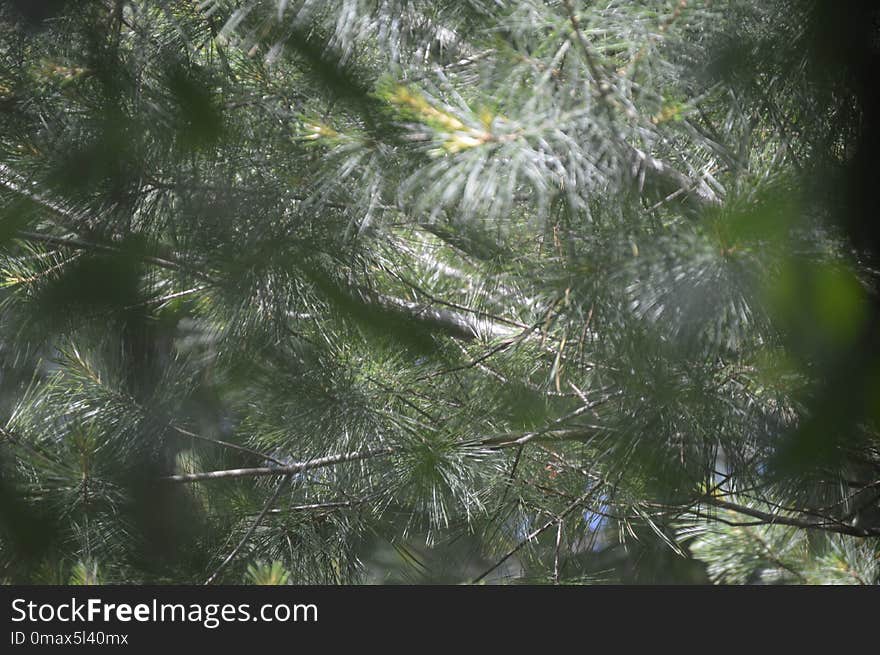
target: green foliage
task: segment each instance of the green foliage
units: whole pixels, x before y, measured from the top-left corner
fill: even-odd
[[[823,29],[856,29],[827,21],[827,2],[641,2],[354,0],[111,0],[91,3],[18,3],[0,8],[0,574],[8,582],[328,584],[368,582],[877,582],[880,350],[876,341],[878,248],[857,218],[865,200],[850,200],[866,105],[854,70],[822,48]]]
[[[73,585],[101,585],[101,580],[98,573],[97,565],[93,563],[78,562],[74,567],[68,584]]]
[[[290,573],[284,569],[283,565],[279,561],[275,561],[270,564],[259,562],[248,566],[246,577],[247,583],[255,585],[282,585],[287,584],[290,577]]]
[[[691,551],[696,558],[706,562],[708,575],[715,584],[816,584],[873,585],[880,577],[875,548],[861,539],[843,535],[812,534],[805,530],[787,526],[750,524],[734,513],[721,510],[712,522],[682,530],[682,538],[687,540]]]

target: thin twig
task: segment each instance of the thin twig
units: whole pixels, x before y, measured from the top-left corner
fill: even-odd
[[[233,560],[245,545],[277,499],[285,485],[292,479],[292,475],[287,475],[280,481],[271,497],[266,502],[261,512],[253,522],[248,530],[236,546],[207,579],[203,584],[210,585],[227,565]]]
[[[267,454],[236,444],[222,440],[204,436],[174,425],[170,425],[171,429],[178,433],[187,437],[193,438],[223,446],[224,447],[236,450],[250,454],[265,460],[270,461],[280,466],[285,466],[283,462]]]
[[[475,585],[498,568],[525,546],[528,543],[539,536],[551,527],[564,519],[565,517],[576,509],[591,495],[592,491],[588,492],[580,496],[567,507],[563,511],[559,516],[555,517],[531,533],[525,538],[519,542],[494,564],[470,582]]]
[[[172,475],[162,479],[168,482],[185,483],[221,479],[229,479],[247,477],[261,477],[268,476],[289,475],[311,470],[335,465],[341,463],[371,459],[390,455],[395,452],[393,448],[388,447],[379,449],[349,452],[281,466],[232,469],[198,473]]]
[[[580,27],[580,21],[574,10],[571,0],[564,0],[564,5],[575,34],[577,41],[583,52],[591,75],[597,86],[600,95],[603,99],[610,91],[610,87],[604,78],[593,55],[590,47],[583,32]]]
[[[561,518],[557,523],[557,530],[555,550],[553,578],[554,584],[558,585],[560,579],[559,575],[560,569],[560,552],[562,539],[563,527],[564,522]]]
[[[769,525],[785,525],[807,529],[816,529],[825,531],[862,537],[871,536],[880,536],[880,529],[876,528],[869,529],[827,522],[819,522],[770,513],[709,496],[700,498],[709,504],[738,513],[762,520]]]

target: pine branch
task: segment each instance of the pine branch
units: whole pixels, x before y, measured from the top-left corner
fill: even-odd
[[[284,466],[284,463],[267,454],[236,444],[222,440],[200,435],[172,424],[170,426],[172,430],[186,437],[192,438],[211,443],[227,448],[232,449],[249,454],[264,460],[272,462],[279,466]]]
[[[262,510],[252,523],[248,530],[235,547],[205,581],[203,584],[206,586],[211,584],[228,564],[236,557],[253,534],[279,496],[284,487],[290,482],[291,476],[287,475],[278,484],[274,492],[266,502]]]
[[[717,507],[725,509],[761,520],[767,525],[785,525],[812,530],[818,530],[860,537],[880,536],[880,528],[859,528],[840,523],[832,520],[822,521],[809,520],[766,512],[711,496],[703,496],[700,500]]]
[[[74,237],[62,237],[25,231],[17,231],[14,236],[24,241],[47,244],[52,246],[92,252],[117,254],[122,252],[119,248]],[[141,259],[145,262],[168,270],[179,271],[184,271],[204,281],[211,281],[210,277],[178,261],[152,255],[142,254]]]
[[[479,311],[472,314],[434,307],[430,305],[406,300],[387,295],[363,290],[360,296],[385,309],[414,321],[423,326],[462,340],[506,338],[515,333],[516,329],[502,323],[478,317]]]
[[[605,79],[605,77],[600,71],[594,55],[580,26],[580,22],[579,18],[575,12],[571,0],[564,0],[564,5],[571,24],[579,45],[584,54],[591,75],[598,88],[599,95],[604,98],[610,91],[610,87]]]
[[[208,480],[285,475],[332,466],[342,463],[380,458],[400,453],[399,448],[387,447],[380,449],[350,452],[282,466],[229,469],[198,473],[182,474],[165,477],[164,481],[178,483],[200,482]],[[548,429],[523,433],[510,433],[459,442],[459,446],[469,448],[478,448],[483,447],[495,450],[521,446],[533,442],[582,441],[594,436],[596,432],[582,428],[575,428],[563,430]],[[568,419],[592,408],[595,404],[568,415],[559,420]]]
[[[81,228],[88,218],[87,214],[76,212],[46,196],[34,187],[34,183],[29,183],[27,179],[0,161],[0,187],[24,197],[47,210],[58,218],[64,219],[64,226],[75,231]]]
[[[661,195],[666,197],[683,192],[687,201],[697,209],[715,206],[719,206],[721,202],[716,193],[702,180],[695,181],[666,163],[623,141],[621,144],[631,163],[633,175],[637,180],[643,175],[656,186]],[[591,75],[597,87],[598,100],[610,113],[616,102],[610,96],[612,88],[602,72],[582,30],[571,0],[564,0],[564,5],[578,43],[584,54]]]
[[[482,338],[492,339],[511,336],[510,326],[485,318],[477,318],[466,313],[439,308],[369,291],[363,288],[354,287],[348,290],[349,294],[410,319],[425,327],[458,339],[471,340]],[[64,218],[66,225],[77,225],[84,217],[35,192],[28,191],[21,183],[4,181],[4,177],[13,180],[21,178],[0,162],[0,185],[32,200],[48,210]],[[16,234],[21,240],[46,243],[51,245],[95,252],[114,253],[122,252],[117,247],[85,240],[77,237],[62,237],[19,230]],[[143,261],[166,269],[185,272],[205,281],[218,283],[216,278],[170,254],[159,256],[143,254]]]
[[[387,447],[385,448],[345,453],[282,466],[230,469],[207,472],[175,475],[162,478],[166,481],[180,483],[199,482],[208,480],[289,475],[349,462],[365,460],[389,456],[395,452],[394,448]]]
[[[471,584],[475,584],[481,581],[498,568],[530,542],[538,537],[550,528],[560,523],[570,514],[577,509],[592,495],[593,491],[591,490],[576,499],[557,516],[556,516],[540,527],[535,530],[519,542],[490,567],[483,572],[478,576],[471,580]]]
[[[640,172],[644,172],[650,183],[654,184],[661,195],[668,196],[674,193],[682,192],[686,201],[695,209],[703,209],[722,206],[721,200],[712,188],[703,180],[694,181],[690,178],[668,164],[656,158],[637,148],[624,143],[624,148],[629,154],[634,177],[638,177]]]

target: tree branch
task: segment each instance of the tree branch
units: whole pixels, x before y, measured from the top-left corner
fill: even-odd
[[[655,158],[643,151],[628,144],[622,145],[629,154],[634,174],[637,178],[641,172],[650,177],[660,194],[664,196],[681,191],[685,193],[685,200],[691,204],[695,209],[704,209],[710,207],[717,207],[722,204],[720,199],[714,190],[703,180],[695,181],[664,162]]]
[[[282,466],[231,469],[206,472],[174,475],[163,478],[165,481],[178,483],[197,482],[211,480],[250,477],[277,476],[284,476],[335,465],[342,463],[369,459],[387,456],[392,454],[396,451],[390,447],[385,448],[345,453]]]
[[[458,339],[469,340],[480,338],[510,337],[513,331],[510,327],[486,318],[477,318],[466,313],[433,307],[426,304],[413,302],[387,295],[368,292],[363,289],[351,289],[351,293],[388,310],[414,320],[421,324]],[[74,231],[87,221],[87,216],[75,212],[30,188],[24,178],[0,162],[0,186],[29,199],[50,212],[65,219],[64,226]],[[94,252],[117,253],[121,250],[113,245],[98,243],[77,237],[63,237],[19,230],[15,235],[23,240]],[[162,256],[142,255],[143,261],[169,270],[183,271],[206,281],[218,282],[213,278],[182,261],[174,255],[163,253]]]
[[[25,231],[16,231],[15,237],[25,241],[44,243],[57,247],[62,247],[92,252],[113,253],[121,253],[119,248],[74,237],[62,237]],[[181,262],[151,255],[143,254],[140,259],[146,262],[168,270],[185,271],[205,281],[210,281],[209,277],[199,271],[190,268]]]
[[[0,161],[0,186],[25,198],[47,210],[57,217],[64,219],[65,225],[71,229],[79,229],[88,218],[86,214],[76,212],[49,198],[34,188],[34,184],[5,164]]]
[[[435,307],[422,303],[414,302],[378,293],[364,293],[363,296],[384,309],[401,315],[456,338],[465,340],[505,338],[516,334],[517,329],[479,316]]]
[[[717,498],[713,496],[703,496],[702,500],[714,506],[758,519],[769,525],[786,525],[806,529],[813,529],[861,537],[874,536],[880,536],[880,529],[875,528],[865,529],[830,521],[812,521],[804,519],[769,513],[749,507]]]
[[[173,475],[162,478],[168,482],[183,483],[222,479],[287,475],[348,462],[378,458],[396,454],[399,450],[390,446],[384,448],[350,452],[282,466],[257,467],[221,470],[206,472]],[[599,404],[598,402],[590,406],[583,407],[551,424],[547,429],[534,432],[494,435],[473,441],[463,441],[457,444],[464,448],[487,447],[496,450],[521,446],[533,441],[561,441],[582,440],[591,437],[594,433],[585,428],[579,428],[552,430],[550,427],[580,414]]]

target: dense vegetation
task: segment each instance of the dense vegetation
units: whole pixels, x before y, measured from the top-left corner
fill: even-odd
[[[879,245],[871,196],[878,181],[869,74],[877,65],[879,14],[859,3],[653,0],[595,3],[570,0],[96,0],[66,3],[22,1],[0,4],[0,577],[8,582],[232,583],[457,582],[877,582],[880,578],[880,374],[877,284]]]

